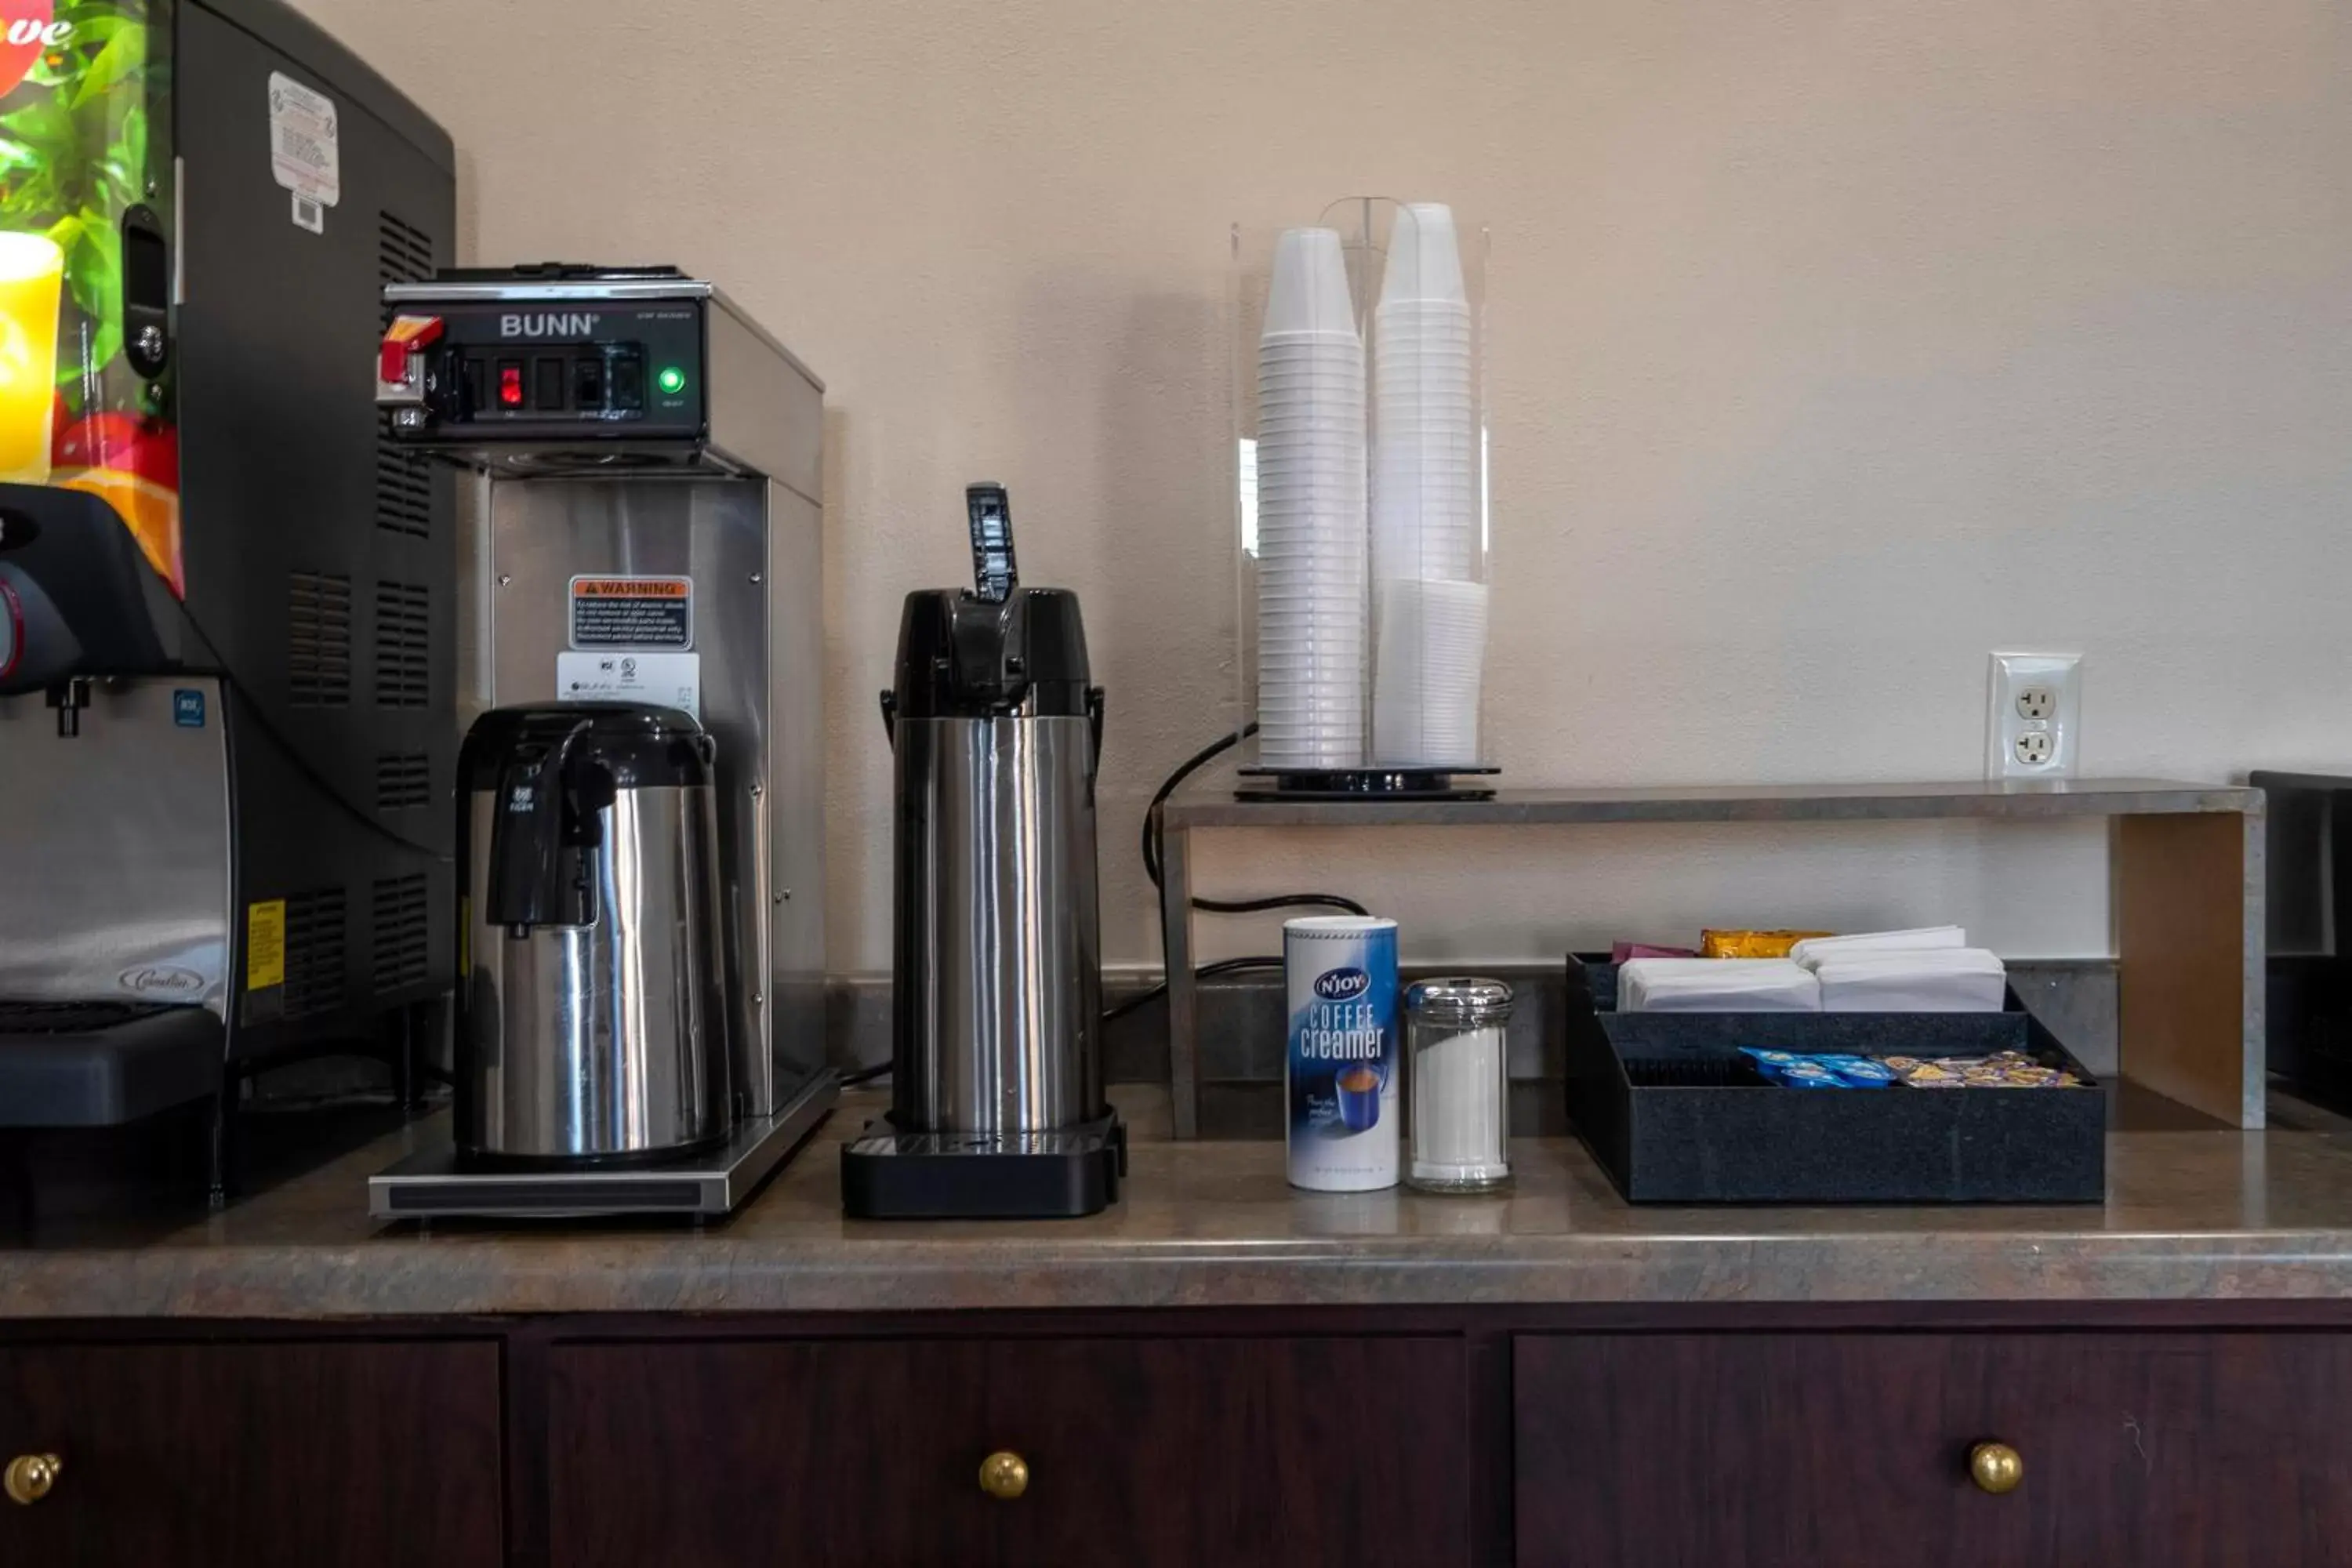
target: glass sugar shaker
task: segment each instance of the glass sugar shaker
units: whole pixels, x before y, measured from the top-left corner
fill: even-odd
[[[1415,982],[1406,991],[1406,1043],[1410,1144],[1405,1180],[1415,1188],[1435,1192],[1473,1193],[1500,1188],[1509,1181],[1507,1026],[1513,1003],[1511,989],[1499,980],[1475,977],[1444,977]]]

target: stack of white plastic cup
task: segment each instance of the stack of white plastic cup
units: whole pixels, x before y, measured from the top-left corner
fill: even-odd
[[[1374,312],[1372,544],[1379,629],[1374,679],[1373,760],[1382,763],[1471,764],[1480,760],[1477,716],[1486,626],[1486,589],[1477,579],[1482,465],[1472,374],[1472,321],[1453,216],[1443,204],[1411,204],[1401,212],[1392,229],[1380,301]]]
[[[1362,343],[1354,324],[1340,237],[1335,229],[1286,230],[1278,244],[1260,347],[1257,479],[1260,762],[1270,768],[1351,768],[1364,762],[1367,653],[1366,396]]]
[[[1382,579],[1377,585],[1378,635],[1373,726],[1378,761],[1409,763],[1471,765],[1480,761],[1478,714],[1487,627],[1488,590],[1485,584],[1432,579]]]

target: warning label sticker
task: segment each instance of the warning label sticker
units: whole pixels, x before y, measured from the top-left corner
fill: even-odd
[[[286,974],[287,900],[276,900],[249,903],[247,910],[247,987],[251,992],[283,985]]]
[[[328,207],[338,205],[340,197],[340,161],[338,120],[335,101],[279,72],[273,72],[268,81],[273,174],[277,183],[301,197]],[[297,207],[297,222],[301,221],[301,211]]]
[[[577,576],[571,579],[571,647],[575,649],[691,649],[693,582],[686,577],[630,577]]]

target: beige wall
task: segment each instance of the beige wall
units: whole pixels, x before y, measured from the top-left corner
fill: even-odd
[[[719,279],[827,378],[835,966],[887,967],[887,797],[875,707],[903,592],[965,575],[960,487],[985,476],[1012,486],[1030,576],[1080,589],[1114,715],[1106,780],[1106,934],[1116,963],[1157,956],[1131,843],[1142,798],[1172,763],[1232,719],[1223,245],[1227,225],[1293,222],[1352,191],[1442,198],[1493,222],[1496,752],[1517,784],[1974,776],[1980,767],[1985,651],[1998,645],[2088,647],[2086,763],[2093,771],[2223,777],[2248,765],[2351,762],[2352,550],[2352,23],[2328,0],[1002,0],[991,5],[887,0],[300,0],[450,128],[460,148],[468,256],[674,260]],[[1222,892],[1330,886],[1402,917],[1412,956],[1538,957],[1619,933],[1665,940],[1706,921],[1840,924],[1958,917],[2012,955],[2106,952],[2104,840],[2096,831],[1891,826],[1816,834],[1758,828],[1229,839],[1208,848],[1202,879]],[[1267,949],[1272,922],[1216,921],[1209,952]]]

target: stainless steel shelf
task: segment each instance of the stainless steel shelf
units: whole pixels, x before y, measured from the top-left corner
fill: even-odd
[[[1615,823],[1815,822],[1959,818],[2044,819],[2064,817],[2258,812],[2262,792],[2249,787],[2124,777],[2044,784],[1945,783],[1755,785],[1504,792],[1486,801],[1244,801],[1213,795],[1168,803],[1164,823],[1171,833],[1185,828],[1323,826],[1542,826]]]
[[[1244,828],[1522,827],[1615,824],[1832,824],[1866,821],[2116,819],[2113,870],[2124,1077],[2245,1129],[2259,1129],[2264,1121],[2263,792],[2255,787],[2120,777],[2045,784],[1988,782],[1742,785],[1504,792],[1486,801],[1246,801],[1206,794],[1164,805],[1163,900],[1175,1135],[1198,1135],[1198,994],[1193,975],[1189,837],[1193,831]]]

